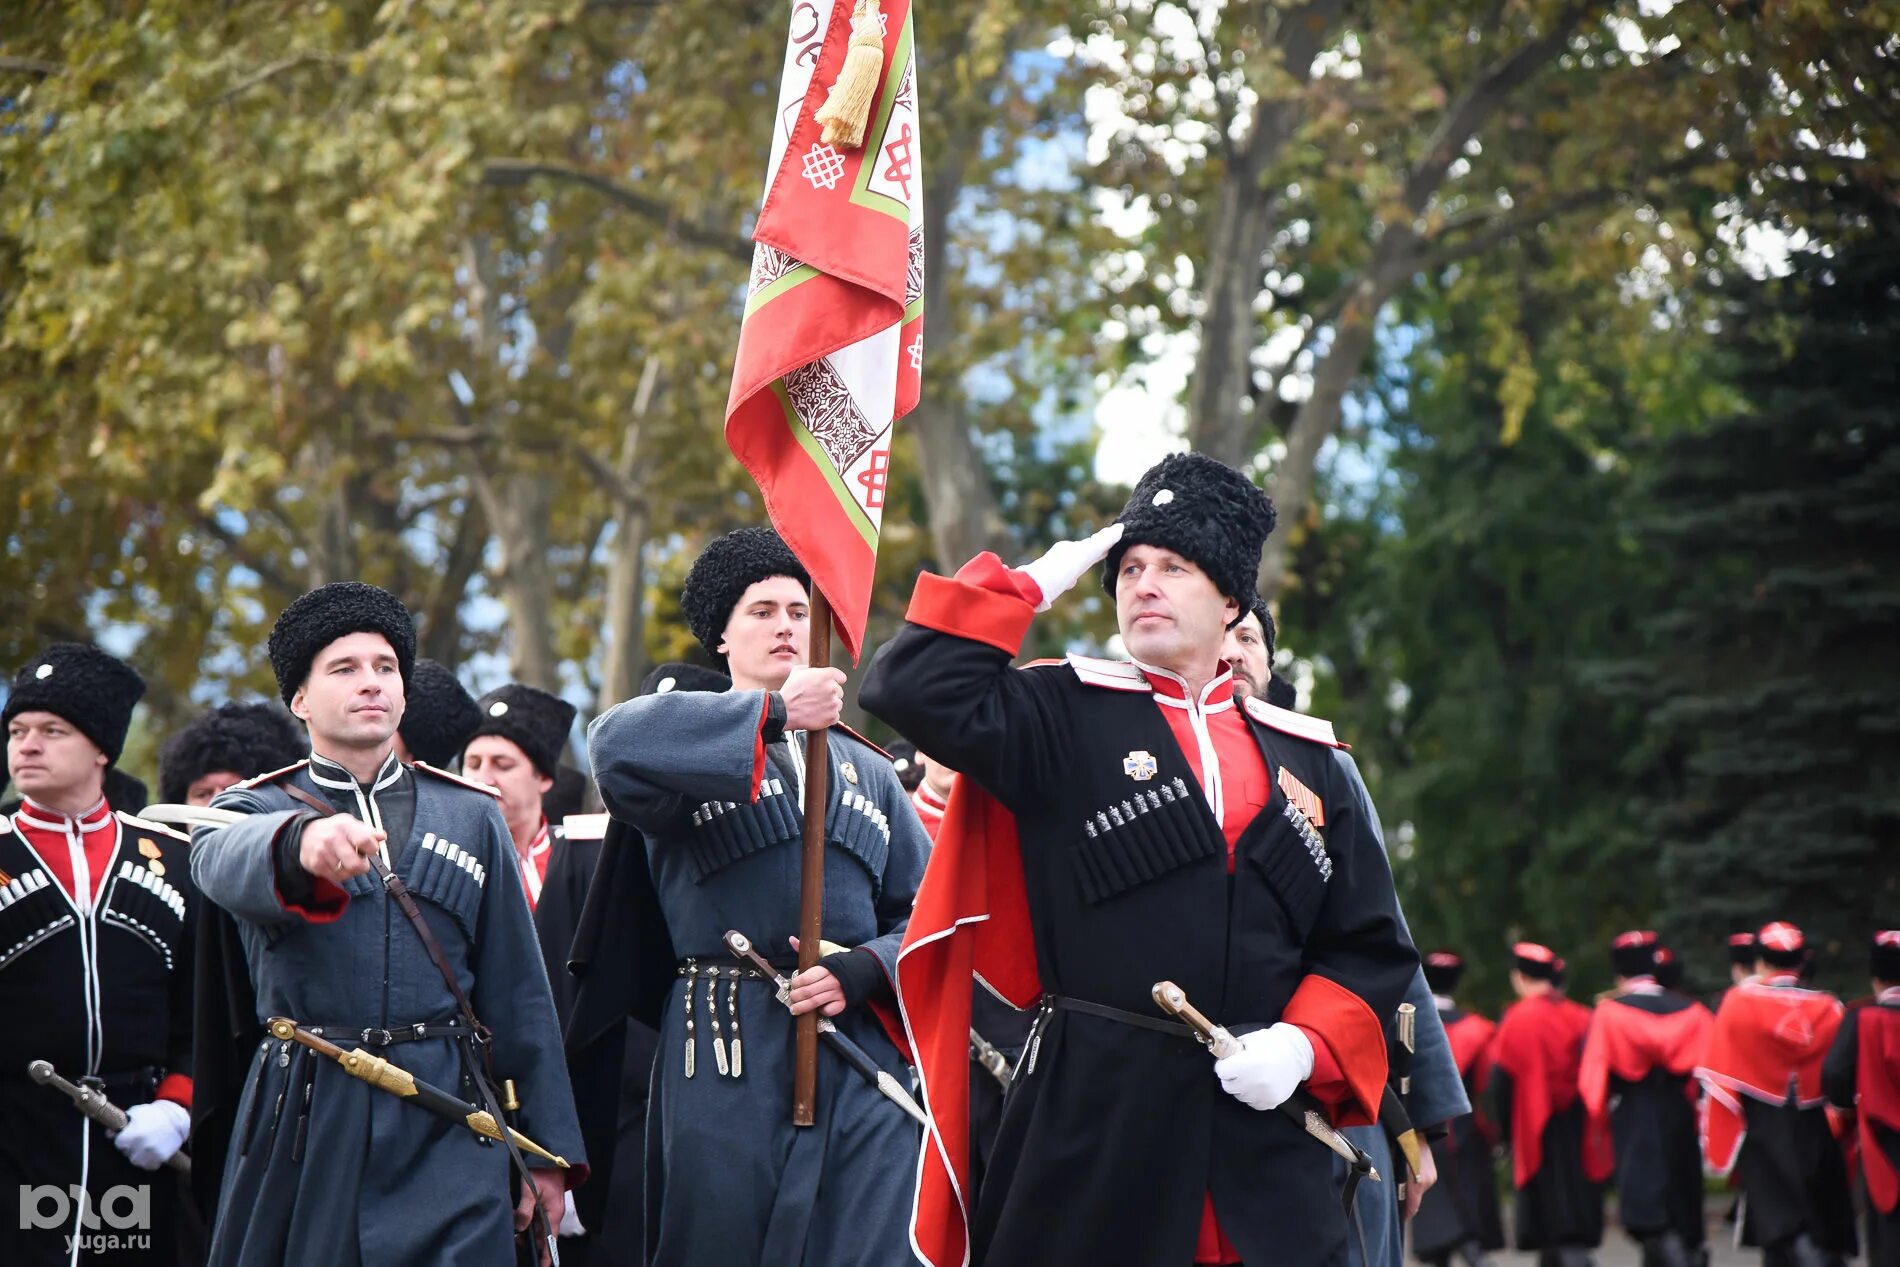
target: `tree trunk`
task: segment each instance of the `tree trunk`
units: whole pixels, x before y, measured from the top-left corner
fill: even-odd
[[[307,451],[308,467],[312,475],[306,486],[324,490],[318,509],[318,519],[306,544],[307,567],[311,588],[338,581],[356,579],[358,573],[352,536],[347,479],[340,473],[341,453],[334,436],[320,429],[313,438]]]
[[[959,375],[940,371],[925,374],[922,397],[906,424],[916,435],[921,467],[921,476],[937,568],[948,572],[982,551],[1003,546],[1006,533],[997,510],[986,467],[974,436]],[[956,326],[948,281],[949,216],[962,188],[962,162],[948,146],[945,161],[929,176],[924,199],[926,368],[934,348],[950,347]]]
[[[609,565],[606,602],[609,627],[600,688],[596,706],[597,714],[635,695],[648,667],[644,641],[644,549],[648,534],[648,516],[643,504],[622,504],[616,512],[615,533]]]
[[[615,533],[609,565],[606,610],[608,626],[607,645],[596,708],[597,714],[635,695],[647,668],[644,638],[644,549],[649,533],[649,514],[638,484],[641,431],[658,383],[659,359],[649,354],[629,414],[616,465],[617,487],[602,490],[611,498],[615,508]]]
[[[500,561],[494,576],[508,613],[511,645],[510,665],[512,680],[551,691],[558,691],[558,665],[552,629],[553,582],[547,559],[551,537],[551,517],[554,480],[543,472],[519,472],[509,475],[500,487],[486,475],[478,472],[472,478],[483,500],[485,513],[500,545]]]
[[[1301,403],[1287,436],[1285,456],[1274,467],[1268,489],[1279,515],[1278,527],[1266,542],[1258,575],[1258,591],[1264,602],[1275,604],[1286,581],[1286,562],[1298,538],[1304,534],[1319,450],[1338,427],[1345,392],[1359,372],[1374,342],[1378,315],[1404,274],[1385,283],[1370,273],[1354,283],[1355,291],[1334,326],[1332,342],[1315,366],[1311,395]]]
[[[1302,402],[1287,437],[1287,454],[1275,469],[1269,487],[1283,526],[1268,538],[1258,576],[1258,592],[1267,603],[1274,603],[1286,582],[1286,564],[1293,538],[1305,530],[1318,453],[1339,426],[1345,393],[1373,347],[1379,312],[1418,267],[1425,246],[1421,226],[1425,213],[1465,145],[1514,92],[1557,56],[1589,9],[1583,4],[1574,4],[1557,14],[1550,27],[1479,72],[1446,110],[1409,171],[1401,191],[1402,217],[1387,221],[1363,272],[1351,282],[1346,302],[1334,325],[1332,342],[1316,361],[1310,397]]]
[[[464,508],[438,577],[419,612],[419,656],[433,659],[452,669],[459,663],[463,630],[460,614],[461,603],[470,582],[480,566],[489,536],[488,524],[480,500],[472,494],[465,499]]]
[[[1277,216],[1277,203],[1261,182],[1304,117],[1306,102],[1283,86],[1262,84],[1246,136],[1228,145],[1205,258],[1197,262],[1205,307],[1188,400],[1188,437],[1191,448],[1237,466],[1251,459],[1259,428],[1252,409],[1252,353],[1259,336],[1253,305],[1260,292],[1265,257]],[[1316,0],[1312,3],[1276,18],[1278,35],[1274,45],[1282,75],[1300,87],[1309,82],[1313,60],[1337,26],[1344,8],[1343,0]]]

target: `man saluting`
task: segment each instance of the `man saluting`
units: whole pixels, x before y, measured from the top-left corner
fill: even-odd
[[[1338,764],[1327,724],[1237,701],[1221,650],[1226,631],[1252,607],[1258,553],[1275,520],[1271,503],[1241,472],[1193,454],[1170,457],[1144,475],[1117,524],[1082,542],[1065,542],[1019,571],[984,553],[953,578],[920,577],[905,626],[874,663],[860,696],[865,708],[962,773],[899,960],[897,986],[934,1113],[913,1225],[914,1242],[937,1267],[962,1262],[966,1134],[961,1123],[965,1007],[973,971],[1021,1006],[1042,992],[1042,1012],[1009,1103],[968,1242],[976,1262],[1299,1263],[1342,1260],[1347,1232],[1327,1153],[1277,1108],[1302,1086],[1341,1122],[1374,1121],[1387,1073],[1384,1028],[1419,962],[1398,921],[1390,871]],[[1017,670],[1010,663],[1033,617],[1102,560],[1131,662],[1084,659]],[[1241,1034],[1245,1050],[1216,1064],[1150,1001],[1153,984],[1172,978],[1205,1013]]]
[[[254,1049],[233,1122],[210,1258],[214,1264],[513,1263],[513,1231],[528,1225],[536,1198],[553,1224],[562,1216],[566,1181],[584,1177],[578,1130],[551,998],[509,833],[489,791],[425,766],[405,767],[392,750],[416,646],[410,614],[392,594],[364,583],[321,586],[290,604],[273,629],[268,646],[281,694],[311,733],[309,759],[234,787],[213,804],[248,816],[230,827],[198,830],[190,867],[205,896],[235,918],[255,997],[254,1019],[288,1016],[346,1050],[358,1047],[471,1102],[483,1098],[473,1082],[487,1065],[519,1091],[519,1130],[574,1167],[533,1170],[532,1191],[510,1191],[510,1153],[356,1078],[301,1045],[268,1037]],[[406,885],[435,944],[430,946],[370,868],[376,856]],[[493,1039],[480,1043],[466,1020],[463,996]]]

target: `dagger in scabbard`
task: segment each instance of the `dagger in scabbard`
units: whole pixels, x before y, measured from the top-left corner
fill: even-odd
[[[817,1025],[819,1036],[849,1066],[879,1092],[921,1125],[928,1126],[928,1118],[916,1101],[853,1040],[838,1030],[829,1018],[820,1016]],[[791,981],[759,953],[749,937],[736,930],[729,930],[724,937],[725,945],[734,956],[750,964],[775,986],[778,1000],[789,1008]]]
[[[1356,1170],[1376,1182],[1380,1178],[1367,1154],[1327,1121],[1317,1101],[1307,1092],[1296,1090],[1278,1109],[1303,1130],[1345,1160]],[[1189,1001],[1184,990],[1173,982],[1164,980],[1153,984],[1152,997],[1161,1010],[1189,1027],[1217,1060],[1241,1052],[1243,1046],[1230,1031],[1212,1022]]]
[[[520,1132],[497,1121],[493,1115],[419,1079],[398,1066],[363,1049],[346,1050],[287,1018],[275,1017],[268,1022],[269,1032],[279,1040],[296,1042],[337,1063],[347,1073],[380,1090],[409,1101],[445,1119],[462,1125],[477,1134],[497,1141],[509,1139],[521,1150],[542,1158],[565,1170],[569,1164],[565,1159],[546,1150]]]

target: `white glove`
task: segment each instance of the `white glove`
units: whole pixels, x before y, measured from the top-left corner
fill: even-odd
[[[565,1207],[556,1235],[567,1237],[584,1235],[586,1230],[583,1226],[578,1215],[572,1191],[565,1192]]]
[[[1105,558],[1110,549],[1122,538],[1124,526],[1117,521],[1080,541],[1061,541],[1056,543],[1040,558],[1019,569],[1034,580],[1042,592],[1043,597],[1036,611],[1047,611],[1058,597],[1072,588],[1080,577]]]
[[[1215,1062],[1215,1070],[1227,1092],[1251,1107],[1263,1111],[1272,1110],[1285,1101],[1312,1073],[1314,1057],[1310,1041],[1299,1027],[1281,1021],[1266,1029],[1248,1033],[1240,1038],[1243,1051]]]
[[[167,1162],[184,1144],[190,1132],[190,1114],[181,1104],[168,1100],[158,1100],[149,1103],[136,1105],[127,1110],[128,1124],[115,1136],[116,1147],[136,1165],[144,1170],[155,1170]]]

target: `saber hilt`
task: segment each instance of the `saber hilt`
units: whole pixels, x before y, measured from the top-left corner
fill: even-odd
[[[1380,1178],[1368,1155],[1329,1122],[1312,1094],[1297,1089],[1277,1109],[1303,1130],[1345,1160],[1356,1173],[1376,1181]],[[1189,1002],[1184,990],[1173,982],[1164,980],[1154,984],[1150,995],[1161,1009],[1186,1025],[1217,1059],[1224,1059],[1242,1051],[1242,1045],[1229,1030],[1212,1022]]]
[[[129,1122],[128,1113],[110,1101],[100,1089],[82,1083],[76,1084],[61,1076],[49,1061],[35,1059],[27,1066],[30,1080],[65,1094],[82,1115],[114,1135],[126,1128]],[[163,1164],[186,1175],[190,1174],[190,1158],[180,1149],[174,1152]]]
[[[969,1036],[972,1056],[976,1063],[992,1076],[1006,1093],[1011,1089],[1013,1082],[1012,1065],[1005,1054],[981,1035],[975,1028],[970,1027]]]

